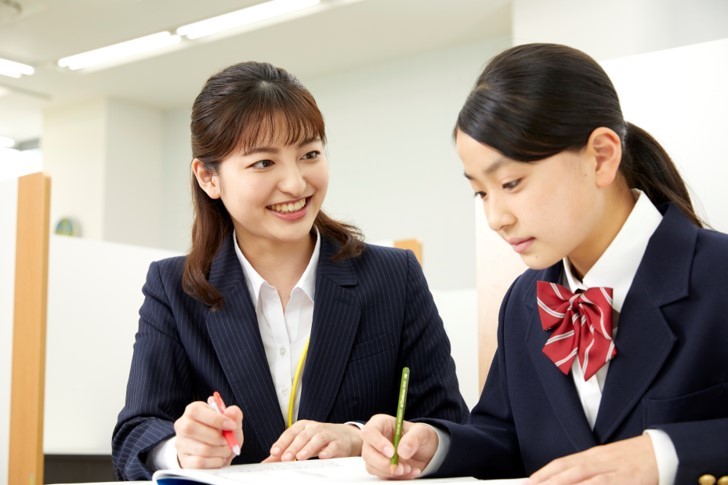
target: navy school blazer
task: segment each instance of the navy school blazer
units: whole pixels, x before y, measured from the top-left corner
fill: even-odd
[[[327,422],[365,421],[377,413],[393,414],[396,410],[402,366],[412,368],[408,394],[407,417],[435,417],[458,422],[467,421],[468,410],[461,395],[450,350],[450,344],[420,266],[411,251],[368,245],[360,257],[331,261],[338,248],[335,243],[322,237],[318,268],[310,346],[303,374],[299,418]],[[227,237],[211,266],[209,281],[222,292],[224,304],[218,312],[184,293],[181,286],[184,257],[170,258],[151,264],[143,290],[145,297],[140,314],[124,408],[120,413],[112,436],[112,457],[118,479],[149,479],[152,472],[145,463],[149,450],[174,435],[173,424],[190,402],[205,399],[217,389],[228,405],[238,405],[244,412],[242,453],[233,463],[259,462],[268,456],[269,447],[286,430],[261,339],[257,317],[231,237]]]
[[[675,446],[679,461],[676,484],[697,483],[700,474],[728,475],[728,359],[724,348],[728,342],[728,235],[696,227],[671,203],[661,207],[664,217],[650,241],[620,313],[615,342],[618,354],[610,364],[593,432],[583,412],[571,375],[563,375],[542,351],[548,335],[541,326],[536,303],[536,281],[562,282],[562,263],[540,271],[528,270],[515,281],[504,298],[499,315],[498,348],[478,404],[473,408],[470,424],[459,425],[437,420],[431,423],[448,430],[452,439],[450,449],[437,475],[450,476],[464,475],[485,478],[526,476],[556,458],[642,434],[645,429],[656,428],[666,432]]]

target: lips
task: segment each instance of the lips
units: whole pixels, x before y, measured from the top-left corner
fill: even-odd
[[[511,238],[507,239],[507,241],[517,253],[522,253],[528,249],[531,245],[535,239],[532,236],[527,238]]]

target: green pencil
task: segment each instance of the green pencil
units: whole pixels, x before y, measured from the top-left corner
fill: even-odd
[[[394,453],[390,461],[390,466],[393,470],[398,463],[398,454],[397,450],[401,437],[408,387],[410,370],[408,367],[404,367],[402,371],[400,389],[396,416],[394,436],[393,439]]]

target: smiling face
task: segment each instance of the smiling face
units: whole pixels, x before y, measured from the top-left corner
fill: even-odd
[[[244,251],[262,247],[271,248],[310,244],[310,234],[314,221],[322,206],[328,188],[328,167],[322,140],[314,139],[291,144],[275,141],[234,152],[222,160],[216,173],[208,172],[200,161],[193,162],[193,168],[201,186],[212,199],[220,198],[232,219],[240,246]]]
[[[536,162],[524,163],[504,157],[501,153],[459,131],[456,136],[457,151],[462,161],[465,174],[477,196],[481,198],[489,226],[508,242],[530,268],[537,269],[547,268],[566,256],[584,274],[597,260],[621,226],[621,222],[607,217],[608,194],[599,187],[604,184],[599,171],[598,157],[593,156],[589,146],[579,151],[565,151]]]

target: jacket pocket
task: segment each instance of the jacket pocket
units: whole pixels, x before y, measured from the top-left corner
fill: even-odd
[[[724,403],[728,402],[728,383],[721,383],[686,395],[664,399],[645,399],[645,421],[646,427],[662,424],[715,419],[728,417],[728,406]]]
[[[356,343],[353,347],[349,358],[349,362],[353,362],[385,351],[395,346],[395,340],[390,334],[384,334],[374,338],[362,342]]]

